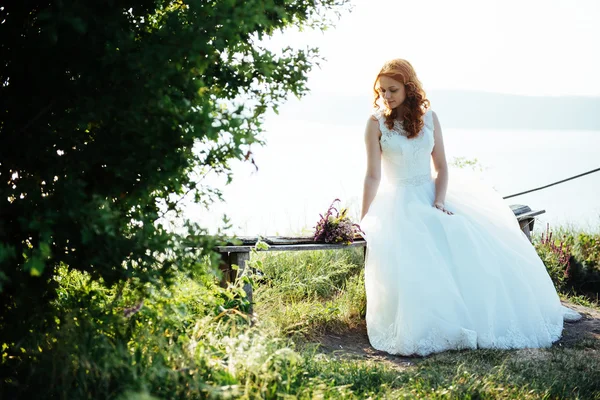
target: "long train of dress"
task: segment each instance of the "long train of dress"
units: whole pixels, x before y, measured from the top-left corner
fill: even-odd
[[[433,207],[435,184],[431,171],[431,154],[434,144],[432,113],[430,109],[424,116],[425,126],[417,138],[407,139],[399,123],[390,131],[379,114],[384,179],[366,215],[361,222],[368,244],[365,268],[368,336],[373,347],[393,354],[422,355],[452,349],[497,348],[501,349],[547,347],[561,337],[564,318],[575,320],[581,316],[562,305],[545,267],[534,248],[521,230],[510,208],[493,189],[458,171],[451,171],[445,205],[455,215],[448,215]]]

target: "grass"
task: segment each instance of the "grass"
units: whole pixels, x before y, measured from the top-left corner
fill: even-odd
[[[319,361],[313,367],[321,378],[334,379],[335,385],[348,385],[346,395],[373,396],[379,398],[498,398],[521,399],[564,398],[600,398],[600,344],[598,340],[586,339],[568,347],[556,345],[548,349],[538,349],[507,351],[486,350],[449,352],[412,360],[412,365],[407,368],[398,368],[393,357],[376,362],[364,356],[350,354],[350,359],[329,353],[320,354]],[[362,267],[362,254],[360,250],[350,249],[345,251],[304,253],[262,253],[256,256],[261,261],[264,283],[256,289],[256,310],[262,327],[276,335],[291,337],[297,345],[307,349],[312,344],[318,346],[319,338],[325,333],[341,336],[356,329],[363,322],[366,303]],[[598,303],[588,297],[580,295],[561,293],[561,298],[600,311]],[[577,232],[564,230],[559,232],[572,235]],[[344,370],[344,379],[338,372]]]
[[[254,309],[265,328],[277,334],[314,338],[326,331],[333,332],[342,332],[359,324],[366,310],[366,299],[364,291],[364,277],[362,271],[362,249],[350,249],[341,251],[325,251],[294,253],[262,253],[258,255],[262,264],[262,272],[266,275],[256,291],[257,304]]]
[[[589,297],[572,293],[567,294],[560,292],[559,295],[560,299],[569,301],[574,304],[580,305],[586,307],[600,311],[600,302],[597,295],[594,299],[590,299]]]
[[[173,289],[150,290],[145,294],[143,307],[131,316],[124,316],[125,309],[140,302],[140,293],[126,288],[119,296],[115,288],[105,289],[82,274],[61,272],[59,295],[55,305],[52,329],[36,331],[18,343],[1,343],[0,398],[117,399],[281,399],[366,399],[426,398],[431,399],[548,399],[561,398],[600,399],[600,340],[589,337],[565,346],[558,344],[548,349],[501,351],[492,350],[450,351],[424,358],[404,358],[347,351],[330,352],[320,344],[324,335],[336,335],[343,340],[364,329],[365,299],[362,249],[334,251],[253,254],[251,262],[263,272],[258,276],[254,294],[256,319],[254,324],[236,309],[231,293],[239,293],[243,281],[230,290],[220,289],[211,278],[196,282],[182,277]],[[561,298],[600,311],[598,304],[586,296],[562,293]]]
[[[587,350],[553,348],[548,350],[528,350],[506,351],[482,350],[463,352],[449,352],[436,355],[424,361],[413,370],[405,373],[404,386],[395,393],[404,395],[410,393],[430,398],[565,398],[569,397],[590,398],[596,397],[599,389],[598,382],[600,375],[600,363],[598,357],[588,357]]]

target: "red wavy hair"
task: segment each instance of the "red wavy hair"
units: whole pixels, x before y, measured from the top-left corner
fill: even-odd
[[[430,101],[426,97],[425,93],[413,67],[409,62],[403,59],[393,59],[385,63],[378,74],[373,86],[374,96],[374,106],[377,111],[380,107],[378,101],[380,94],[377,89],[377,84],[380,77],[385,76],[389,77],[402,83],[405,88],[406,97],[403,103],[396,108],[392,109],[387,108],[384,112],[386,126],[390,129],[394,127],[394,122],[398,116],[398,108],[402,107],[405,112],[402,120],[403,124],[403,128],[407,133],[408,138],[415,138],[424,126],[423,117],[430,105]]]

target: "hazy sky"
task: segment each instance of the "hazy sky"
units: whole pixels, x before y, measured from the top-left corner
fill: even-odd
[[[413,64],[426,90],[453,89],[545,96],[570,95],[600,96],[600,55],[598,51],[600,34],[600,0],[502,0],[412,0],[354,0],[354,11],[343,15],[336,28],[324,32],[288,32],[273,39],[268,45],[275,49],[285,47],[319,47],[327,61],[311,73],[308,84],[312,92],[301,99],[302,108],[295,99],[282,106],[279,115],[270,114],[265,121],[267,146],[252,149],[260,169],[258,173],[249,163],[233,163],[235,174],[234,183],[224,188],[226,202],[212,207],[210,214],[198,207],[190,207],[190,214],[206,226],[215,226],[215,218],[223,212],[228,214],[241,233],[252,235],[296,232],[303,227],[313,227],[317,217],[337,196],[358,215],[366,161],[363,140],[364,123],[370,112],[372,82],[385,59],[406,58]],[[596,155],[586,157],[574,150],[566,152],[573,158],[555,166],[553,161],[558,155],[554,148],[565,145],[556,140],[542,141],[537,136],[530,140],[536,147],[524,157],[516,153],[531,136],[521,132],[521,146],[515,150],[504,135],[469,135],[444,129],[448,156],[455,150],[456,154],[480,159],[484,166],[490,166],[496,178],[493,183],[505,194],[533,187],[596,167]],[[311,122],[311,114],[321,112],[323,96],[331,96],[336,106],[365,111],[360,124],[332,116],[330,121]],[[549,218],[556,218],[561,210],[553,211],[548,200],[567,205],[569,192],[566,186],[550,196],[541,192],[538,205],[533,198],[518,198],[531,206],[547,208]],[[515,169],[524,172],[542,164],[547,175],[514,173]],[[569,141],[576,149],[597,146],[591,143],[585,146]],[[579,202],[569,210],[584,207]]]
[[[405,58],[412,63],[427,90],[438,89],[466,89],[530,95],[577,95],[600,96],[600,51],[600,0],[415,0],[411,1],[391,0],[355,0],[353,12],[343,15],[336,28],[325,32],[289,32],[273,41],[273,45],[318,46],[328,61],[320,69],[313,72],[309,83],[312,91],[322,93],[368,93],[374,76],[383,62],[391,58]]]

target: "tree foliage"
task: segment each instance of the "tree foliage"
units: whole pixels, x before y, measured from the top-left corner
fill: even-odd
[[[331,10],[339,10],[347,0],[130,0],[86,1],[66,0],[17,0],[0,3],[0,239],[0,327],[6,335],[12,322],[26,311],[33,314],[54,296],[53,273],[58,264],[83,271],[110,286],[127,279],[145,283],[168,283],[176,270],[191,272],[199,268],[199,259],[209,254],[216,240],[195,224],[186,223],[187,232],[183,235],[170,232],[158,221],[166,210],[178,211],[177,199],[186,193],[208,203],[218,192],[203,185],[200,178],[210,171],[228,175],[228,161],[247,157],[249,145],[258,142],[263,113],[279,104],[290,94],[300,96],[306,92],[306,74],[318,60],[316,49],[285,49],[274,53],[260,44],[263,38],[292,25],[326,27],[330,22]]]

